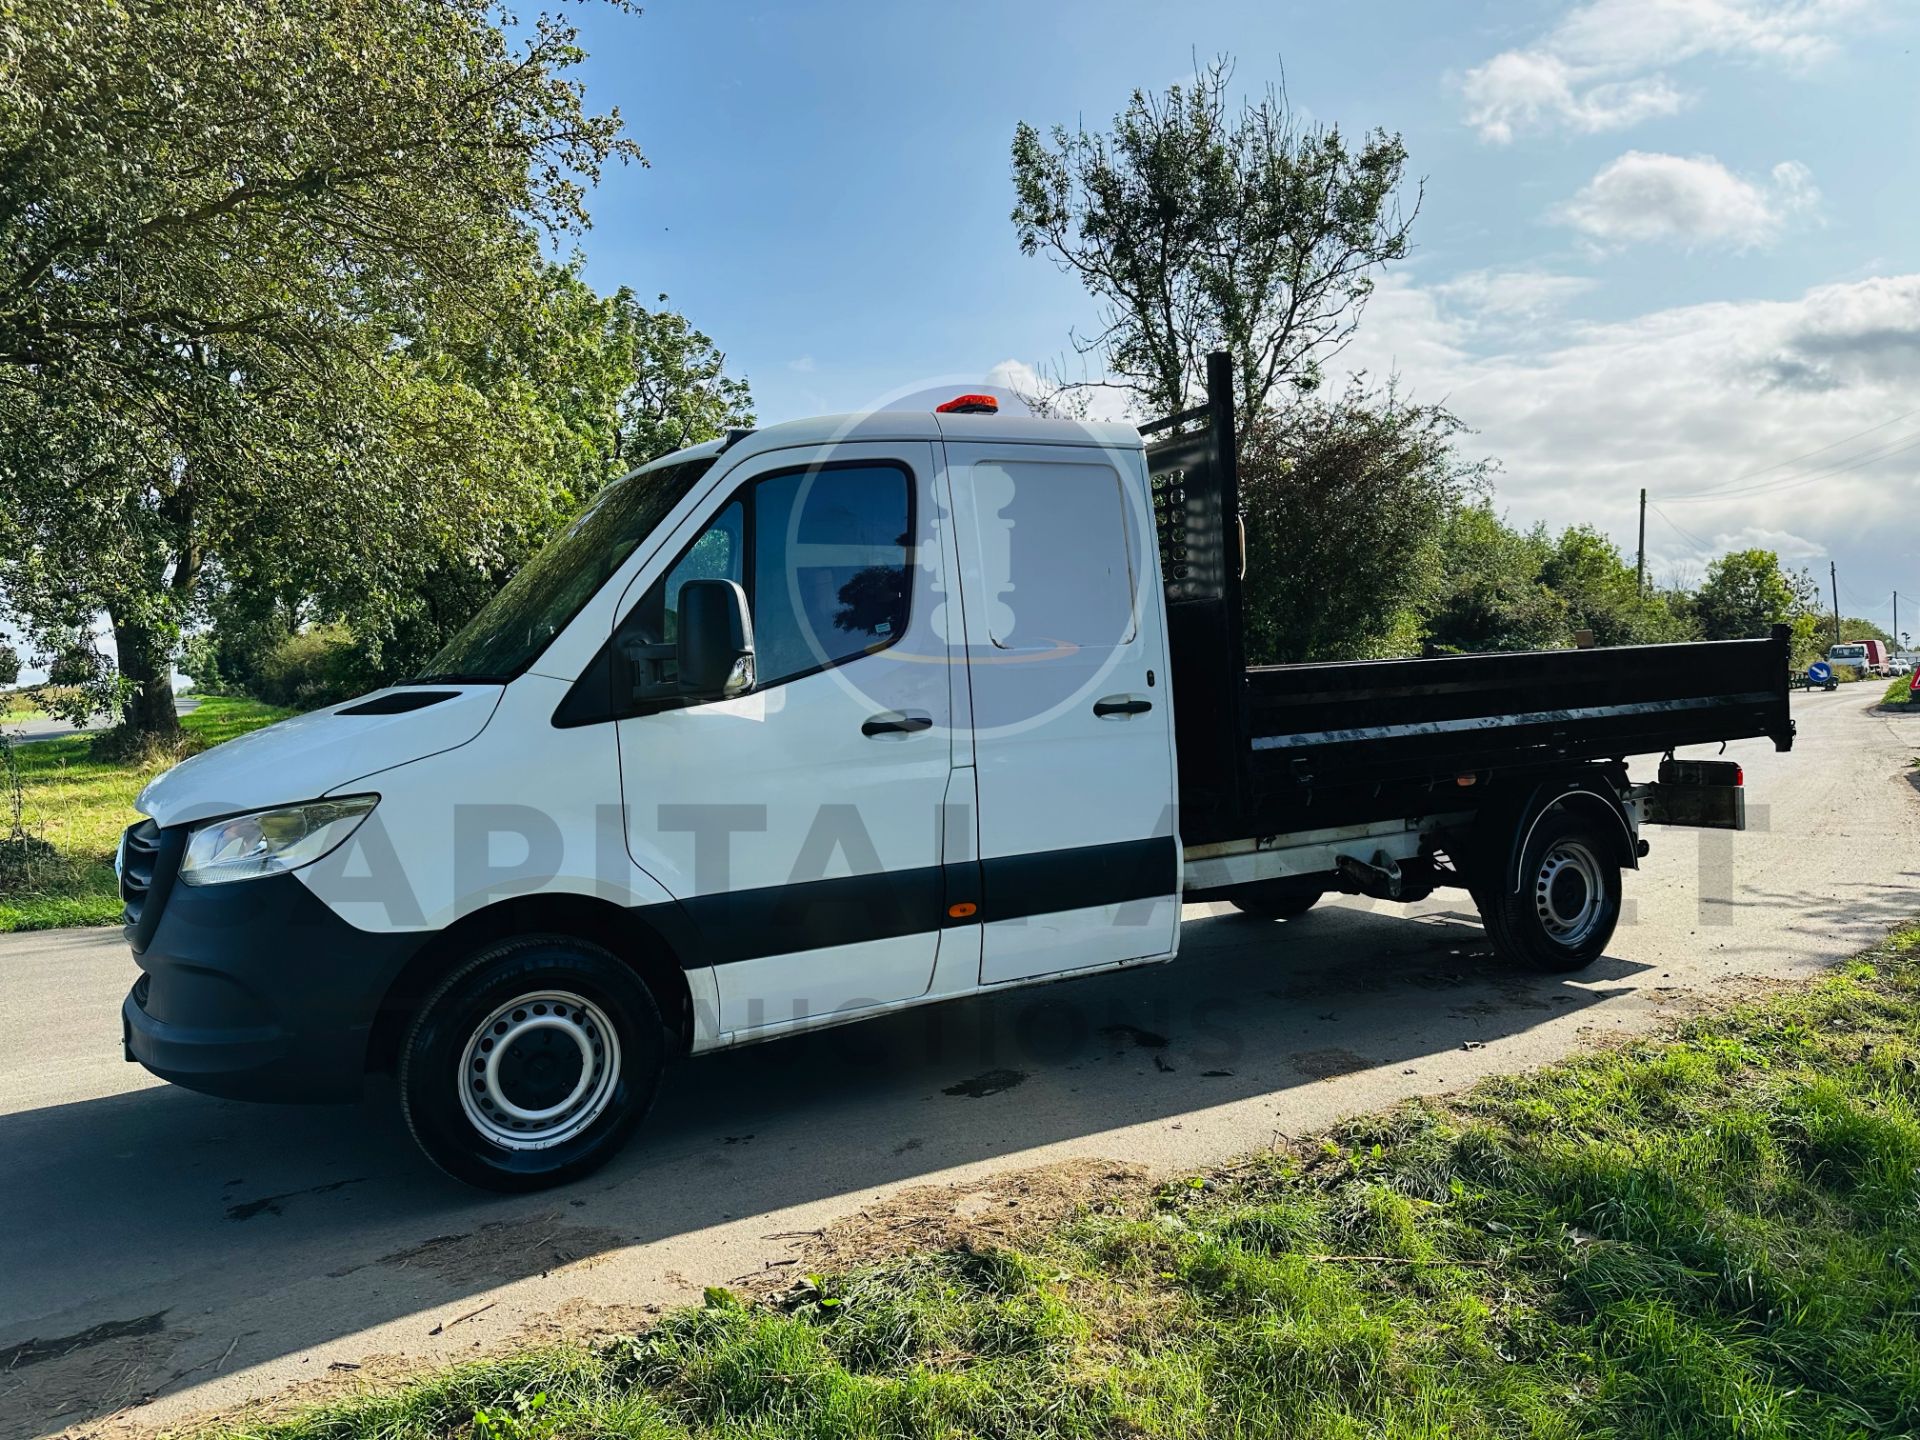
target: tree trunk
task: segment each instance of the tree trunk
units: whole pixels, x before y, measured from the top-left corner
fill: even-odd
[[[122,725],[133,738],[168,743],[176,742],[182,735],[171,680],[171,647],[147,627],[122,623],[115,619],[113,625],[120,673],[133,687],[123,709]]]

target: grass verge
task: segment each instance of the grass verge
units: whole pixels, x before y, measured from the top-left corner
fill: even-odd
[[[1911,677],[1894,677],[1888,685],[1882,704],[1892,706],[1904,706],[1912,702],[1913,696]]]
[[[1920,928],[1906,931],[1826,980],[1687,1024],[1679,1033],[1483,1084],[1457,1103],[1419,1103],[1355,1122],[1320,1142],[1089,1211],[1019,1247],[924,1251],[842,1274],[810,1276],[779,1297],[749,1302],[720,1289],[644,1333],[595,1351],[550,1351],[470,1365],[404,1387],[217,1434],[290,1440],[557,1440],[561,1437],[1145,1436],[1456,1437],[1823,1437],[1920,1434]]]
[[[121,832],[134,819],[133,801],[146,782],[180,757],[281,719],[291,713],[244,699],[204,697],[197,708],[181,718],[188,740],[180,753],[123,764],[94,757],[94,736],[78,735],[14,745],[12,754],[19,771],[27,843],[5,842],[0,855],[0,933],[78,925],[118,923],[120,908],[111,861]]]

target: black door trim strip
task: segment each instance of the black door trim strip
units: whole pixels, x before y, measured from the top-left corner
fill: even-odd
[[[1167,836],[1109,844],[714,894],[644,909],[645,918],[674,945],[684,968],[697,968],[924,933],[957,925],[1013,919],[1179,894],[1175,838]],[[954,918],[948,907],[960,901],[978,901],[978,913]]]

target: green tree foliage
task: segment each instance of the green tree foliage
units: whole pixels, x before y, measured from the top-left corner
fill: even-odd
[[[1730,552],[1712,562],[1692,604],[1703,636],[1709,639],[1757,638],[1767,635],[1775,623],[1792,626],[1796,664],[1806,662],[1825,648],[1820,632],[1818,583],[1806,571],[1790,572],[1782,567],[1775,552],[1757,548]]]
[[[1054,127],[1049,138],[1022,122],[1012,141],[1015,233],[1024,254],[1043,254],[1081,281],[1102,307],[1100,330],[1076,342],[1147,410],[1167,414],[1186,407],[1202,388],[1207,351],[1229,349],[1237,364],[1237,409],[1244,425],[1255,423],[1281,384],[1303,392],[1318,385],[1320,362],[1352,334],[1381,263],[1406,255],[1415,202],[1405,214],[1398,203],[1407,155],[1399,136],[1375,130],[1351,147],[1337,128],[1301,122],[1282,91],[1270,87],[1255,103],[1229,104],[1232,64],[1223,58],[1204,69],[1192,84],[1153,93],[1136,90],[1108,133]]]
[[[487,345],[539,298],[537,247],[584,224],[583,189],[610,159],[635,155],[613,115],[589,115],[570,72],[581,56],[569,27],[543,17],[508,39],[489,0],[112,0],[84,7],[25,0],[0,11],[0,526],[0,579],[12,604],[43,631],[111,617],[134,731],[167,738],[175,729],[167,663],[210,567],[235,584],[284,580],[293,550],[326,555],[333,580],[364,570],[380,584],[408,571],[415,545],[445,548],[521,503],[488,487],[525,436],[487,412],[485,392],[445,388],[412,337],[461,334]]]
[[[1431,653],[1542,648],[1566,644],[1569,634],[1567,601],[1544,585],[1541,574],[1555,551],[1542,528],[1521,532],[1506,524],[1488,502],[1460,507],[1447,517],[1441,539],[1441,578],[1431,593],[1426,616],[1425,649]]]
[[[1691,622],[1674,611],[1666,597],[1656,593],[1641,594],[1634,567],[1627,563],[1616,543],[1589,525],[1573,525],[1564,530],[1542,563],[1540,578],[1543,585],[1563,601],[1570,631],[1589,630],[1598,646],[1671,642],[1691,638]]]
[[[1407,653],[1419,645],[1421,607],[1444,567],[1441,540],[1450,514],[1484,483],[1483,466],[1461,462],[1453,446],[1459,423],[1439,408],[1406,404],[1393,394],[1353,390],[1337,401],[1302,400],[1283,414],[1270,414],[1244,438],[1241,478],[1249,551],[1244,595],[1248,657],[1257,664]]]

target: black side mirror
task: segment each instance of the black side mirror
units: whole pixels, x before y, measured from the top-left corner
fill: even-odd
[[[678,598],[677,668],[679,689],[683,694],[700,699],[717,699],[737,695],[751,688],[755,679],[752,625],[744,589],[735,582],[722,579],[696,579],[683,583]]]

